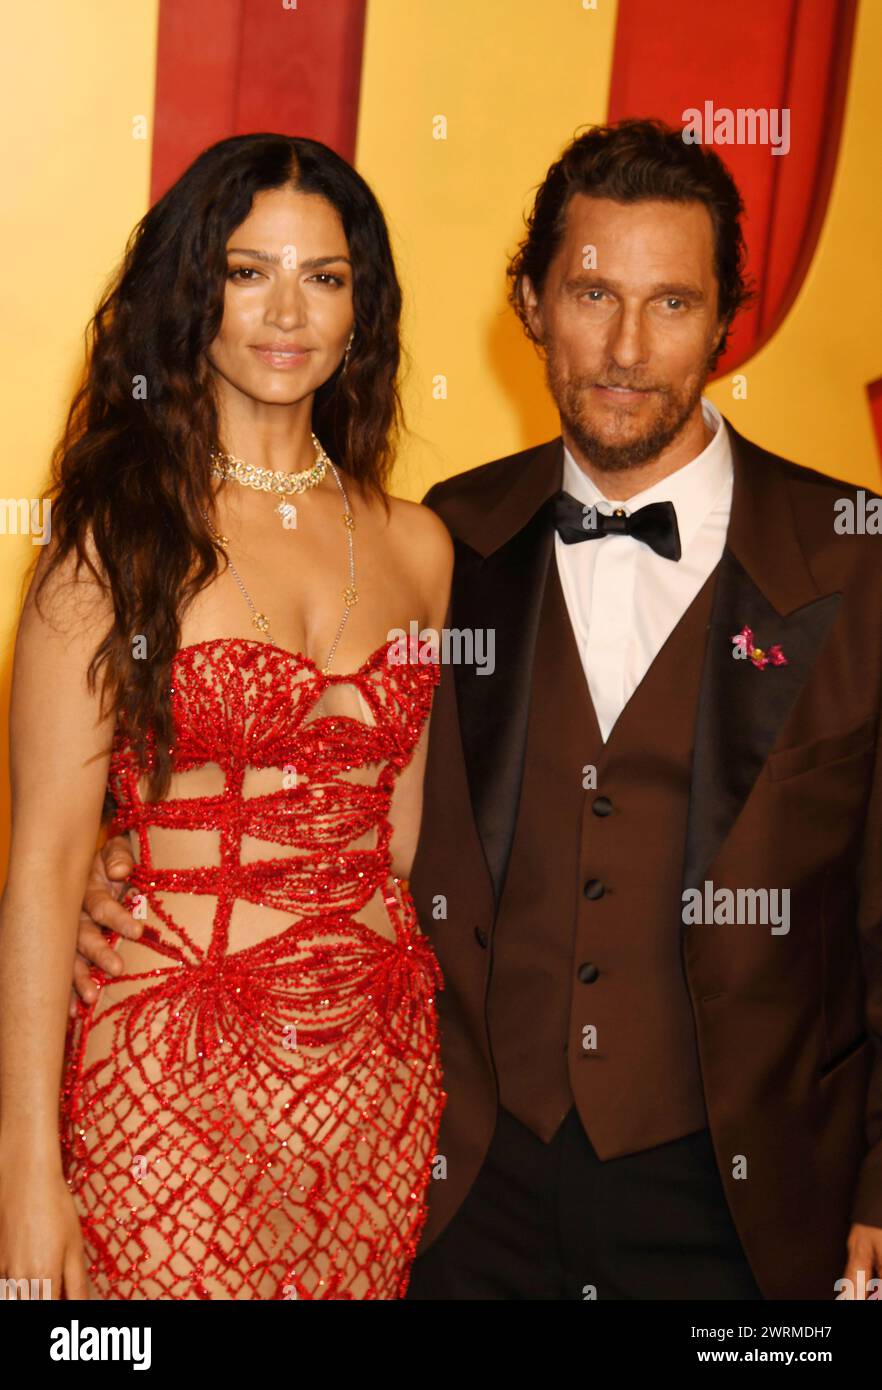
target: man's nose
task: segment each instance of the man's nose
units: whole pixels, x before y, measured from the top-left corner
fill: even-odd
[[[629,369],[648,360],[648,350],[643,315],[638,307],[624,307],[612,322],[608,348],[610,359],[620,368]]]

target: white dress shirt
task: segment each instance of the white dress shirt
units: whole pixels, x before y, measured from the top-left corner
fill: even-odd
[[[629,514],[652,502],[670,500],[675,507],[682,551],[678,562],[664,558],[642,542],[626,535],[612,535],[566,545],[557,534],[555,543],[558,571],[577,645],[604,742],[626,704],[670,634],[723,555],[731,507],[733,471],[730,441],[722,417],[709,400],[701,398],[703,417],[715,436],[699,455],[674,473],[624,502],[608,500],[582,470],[564,445],[563,489],[577,500],[607,515],[620,506]]]

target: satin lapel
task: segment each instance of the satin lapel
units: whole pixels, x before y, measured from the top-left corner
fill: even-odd
[[[456,665],[455,676],[460,725],[471,799],[497,903],[501,895],[512,844],[523,771],[533,661],[540,612],[549,563],[553,553],[552,499],[547,499],[520,531],[486,558],[459,542],[452,592],[453,626],[460,629],[493,629],[495,636],[495,670],[482,676],[476,666]]]
[[[820,594],[800,549],[788,491],[789,484],[780,461],[751,444],[730,427],[735,479],[728,541],[718,569],[714,605],[708,631],[697,716],[684,866],[683,888],[699,887],[724,843],[812,669],[838,609],[839,593]],[[758,668],[748,659],[735,659],[733,638],[746,625],[753,629],[755,645],[764,648],[779,642],[788,665]]]

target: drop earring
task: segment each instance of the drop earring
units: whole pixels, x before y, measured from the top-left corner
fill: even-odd
[[[354,328],[350,334],[348,339],[343,358],[343,373],[347,370],[351,348],[354,337]]]

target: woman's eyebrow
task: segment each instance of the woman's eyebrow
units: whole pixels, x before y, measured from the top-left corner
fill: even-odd
[[[281,264],[281,258],[277,255],[260,249],[250,248],[233,247],[228,249],[228,254],[239,254],[246,255],[265,262],[277,265]],[[301,267],[313,268],[338,262],[342,262],[351,265],[350,259],[344,255],[332,255],[328,256],[308,258],[297,263]]]

